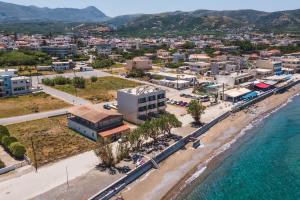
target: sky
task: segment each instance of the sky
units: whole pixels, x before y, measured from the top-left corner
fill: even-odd
[[[61,7],[84,8],[88,6],[94,6],[96,7],[107,15],[111,17],[128,14],[132,14],[143,13],[147,14],[181,10],[182,11],[191,11],[199,9],[224,10],[249,9],[254,9],[264,11],[274,11],[285,10],[300,9],[300,0],[1,0],[10,3],[14,3],[24,5],[33,5],[41,7],[47,7],[54,8]]]

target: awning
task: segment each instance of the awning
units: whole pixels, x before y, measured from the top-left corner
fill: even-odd
[[[258,96],[258,93],[254,91],[252,92],[251,92],[247,94],[242,97],[243,100],[252,99]]]
[[[261,89],[265,89],[270,87],[270,85],[263,83],[259,83],[255,84],[255,86]]]
[[[130,129],[131,128],[127,125],[125,124],[123,125],[118,127],[105,131],[98,133],[101,137],[108,137],[118,134],[129,131]]]

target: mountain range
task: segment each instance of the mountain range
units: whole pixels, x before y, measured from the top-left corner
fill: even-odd
[[[0,22],[4,22],[35,21],[53,21],[76,22],[99,22],[109,19],[106,15],[95,7],[91,6],[83,9],[67,8],[57,8],[53,9],[47,8],[42,8],[34,6],[26,6],[18,5],[10,3],[2,2],[0,0]]]
[[[57,8],[53,9],[47,8],[42,8],[34,6],[25,6],[2,2],[0,0],[0,24],[1,28],[7,26],[3,24],[7,24],[17,23],[24,22],[36,22],[51,23],[53,29],[53,23],[57,22],[82,23],[82,22],[103,24],[109,26],[115,27],[119,33],[131,35],[146,35],[177,34],[175,33],[184,34],[197,33],[213,31],[251,30],[287,32],[300,32],[300,9],[295,10],[272,12],[267,12],[252,10],[212,11],[214,10],[198,10],[190,12],[185,12],[179,11],[154,14],[140,14],[119,16],[112,18],[107,16],[97,8],[92,6],[83,9],[67,8]]]

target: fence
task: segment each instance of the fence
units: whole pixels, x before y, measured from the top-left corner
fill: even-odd
[[[203,134],[219,122],[227,118],[232,112],[236,112],[246,107],[256,103],[276,93],[289,88],[299,83],[300,83],[300,80],[288,84],[283,87],[273,90],[262,95],[254,99],[243,104],[238,106],[231,111],[229,111],[214,119],[210,122],[206,124],[202,127],[190,134],[181,139],[157,155],[152,159],[157,163],[159,163],[166,159],[171,155],[175,153],[184,147],[189,142],[191,138],[196,138]],[[125,188],[129,184],[137,179],[144,174],[150,170],[155,167],[151,161],[149,160],[141,166],[130,172],[124,177],[118,180],[105,188],[97,194],[90,198],[89,200],[106,200],[111,198]]]

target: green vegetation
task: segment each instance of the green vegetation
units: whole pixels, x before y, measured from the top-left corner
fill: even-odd
[[[37,94],[32,94],[13,97],[9,97],[3,98],[0,99],[0,118],[3,118],[23,115],[40,112],[64,108],[70,105],[66,103],[65,102],[44,93],[35,93]]]
[[[148,140],[146,139],[150,138],[155,142],[156,142],[159,136],[162,135],[167,134],[171,135],[171,129],[173,128],[177,128],[182,126],[182,123],[177,119],[175,115],[168,113],[164,113],[160,118],[149,120],[147,121],[136,129],[131,132],[127,137],[128,142],[130,143],[130,146],[134,152],[134,150],[138,150],[142,147],[143,141],[143,139]]]
[[[7,126],[8,129],[11,135],[17,138],[20,142],[24,144],[30,158],[32,162],[34,162],[34,158],[32,149],[31,138],[35,149],[37,162],[38,166],[74,155],[90,150],[94,149],[96,143],[78,134],[67,127],[67,116],[61,116],[59,117],[55,117],[26,122]],[[22,147],[19,145],[14,145],[11,149],[16,152],[22,152]]]
[[[102,77],[97,79],[95,82],[92,82],[91,79],[85,79],[85,87],[83,88],[78,87],[75,91],[74,83],[73,79],[64,78],[62,81],[60,77],[58,82],[54,79],[46,79],[43,83],[53,87],[59,90],[75,95],[77,94],[78,96],[86,99],[91,101],[95,103],[110,101],[114,99],[116,95],[116,90],[133,87],[139,86],[140,84],[135,82],[124,79],[113,77]]]
[[[250,53],[255,52],[261,50],[267,49],[270,46],[266,45],[255,45],[250,42],[252,41],[242,41],[238,40],[236,41],[224,42],[225,45],[231,45],[238,46],[240,49],[240,53]]]
[[[19,142],[14,142],[10,144],[9,147],[10,152],[18,159],[22,159],[24,156],[26,152],[26,149],[24,145],[23,145]]]
[[[0,142],[4,149],[7,151],[13,156],[18,159],[23,159],[26,152],[26,150],[24,146],[19,142],[18,141],[16,137],[12,136],[10,136],[10,133],[6,126],[1,126],[0,124],[0,136],[1,140]],[[0,169],[3,163],[1,163],[2,161],[0,160]]]
[[[300,52],[300,44],[296,45],[291,45],[285,46],[275,47],[271,47],[269,48],[270,50],[275,49],[280,50],[282,54],[288,54],[293,53]]]
[[[200,119],[201,119],[201,115],[202,115],[205,109],[205,105],[204,107],[200,102],[196,100],[192,100],[190,103],[188,108],[187,109],[188,113],[191,114],[194,119],[196,124],[201,124]]]
[[[114,157],[112,145],[110,140],[101,138],[97,142],[95,150],[96,155],[100,157],[102,162],[102,165],[107,168],[115,167],[115,165],[123,159],[130,158],[130,152],[138,151],[142,148],[143,140],[148,140],[150,137],[153,141],[155,145],[158,140],[159,136],[166,135],[171,135],[171,128],[177,128],[182,126],[181,122],[177,119],[175,115],[167,113],[165,113],[159,118],[149,120],[127,135],[122,139],[123,142],[118,145],[116,155]]]
[[[196,45],[192,42],[188,41],[184,43],[183,46],[184,49],[193,49],[195,46]]]
[[[20,51],[2,52],[0,54],[0,67],[7,66],[15,66],[26,65],[31,66],[41,64],[51,65],[51,58],[46,54],[39,51],[38,51],[18,50]]]
[[[109,59],[97,59],[96,62],[95,60],[93,64],[92,62],[92,67],[97,69],[100,68],[107,68],[113,66],[115,64],[113,60]]]

